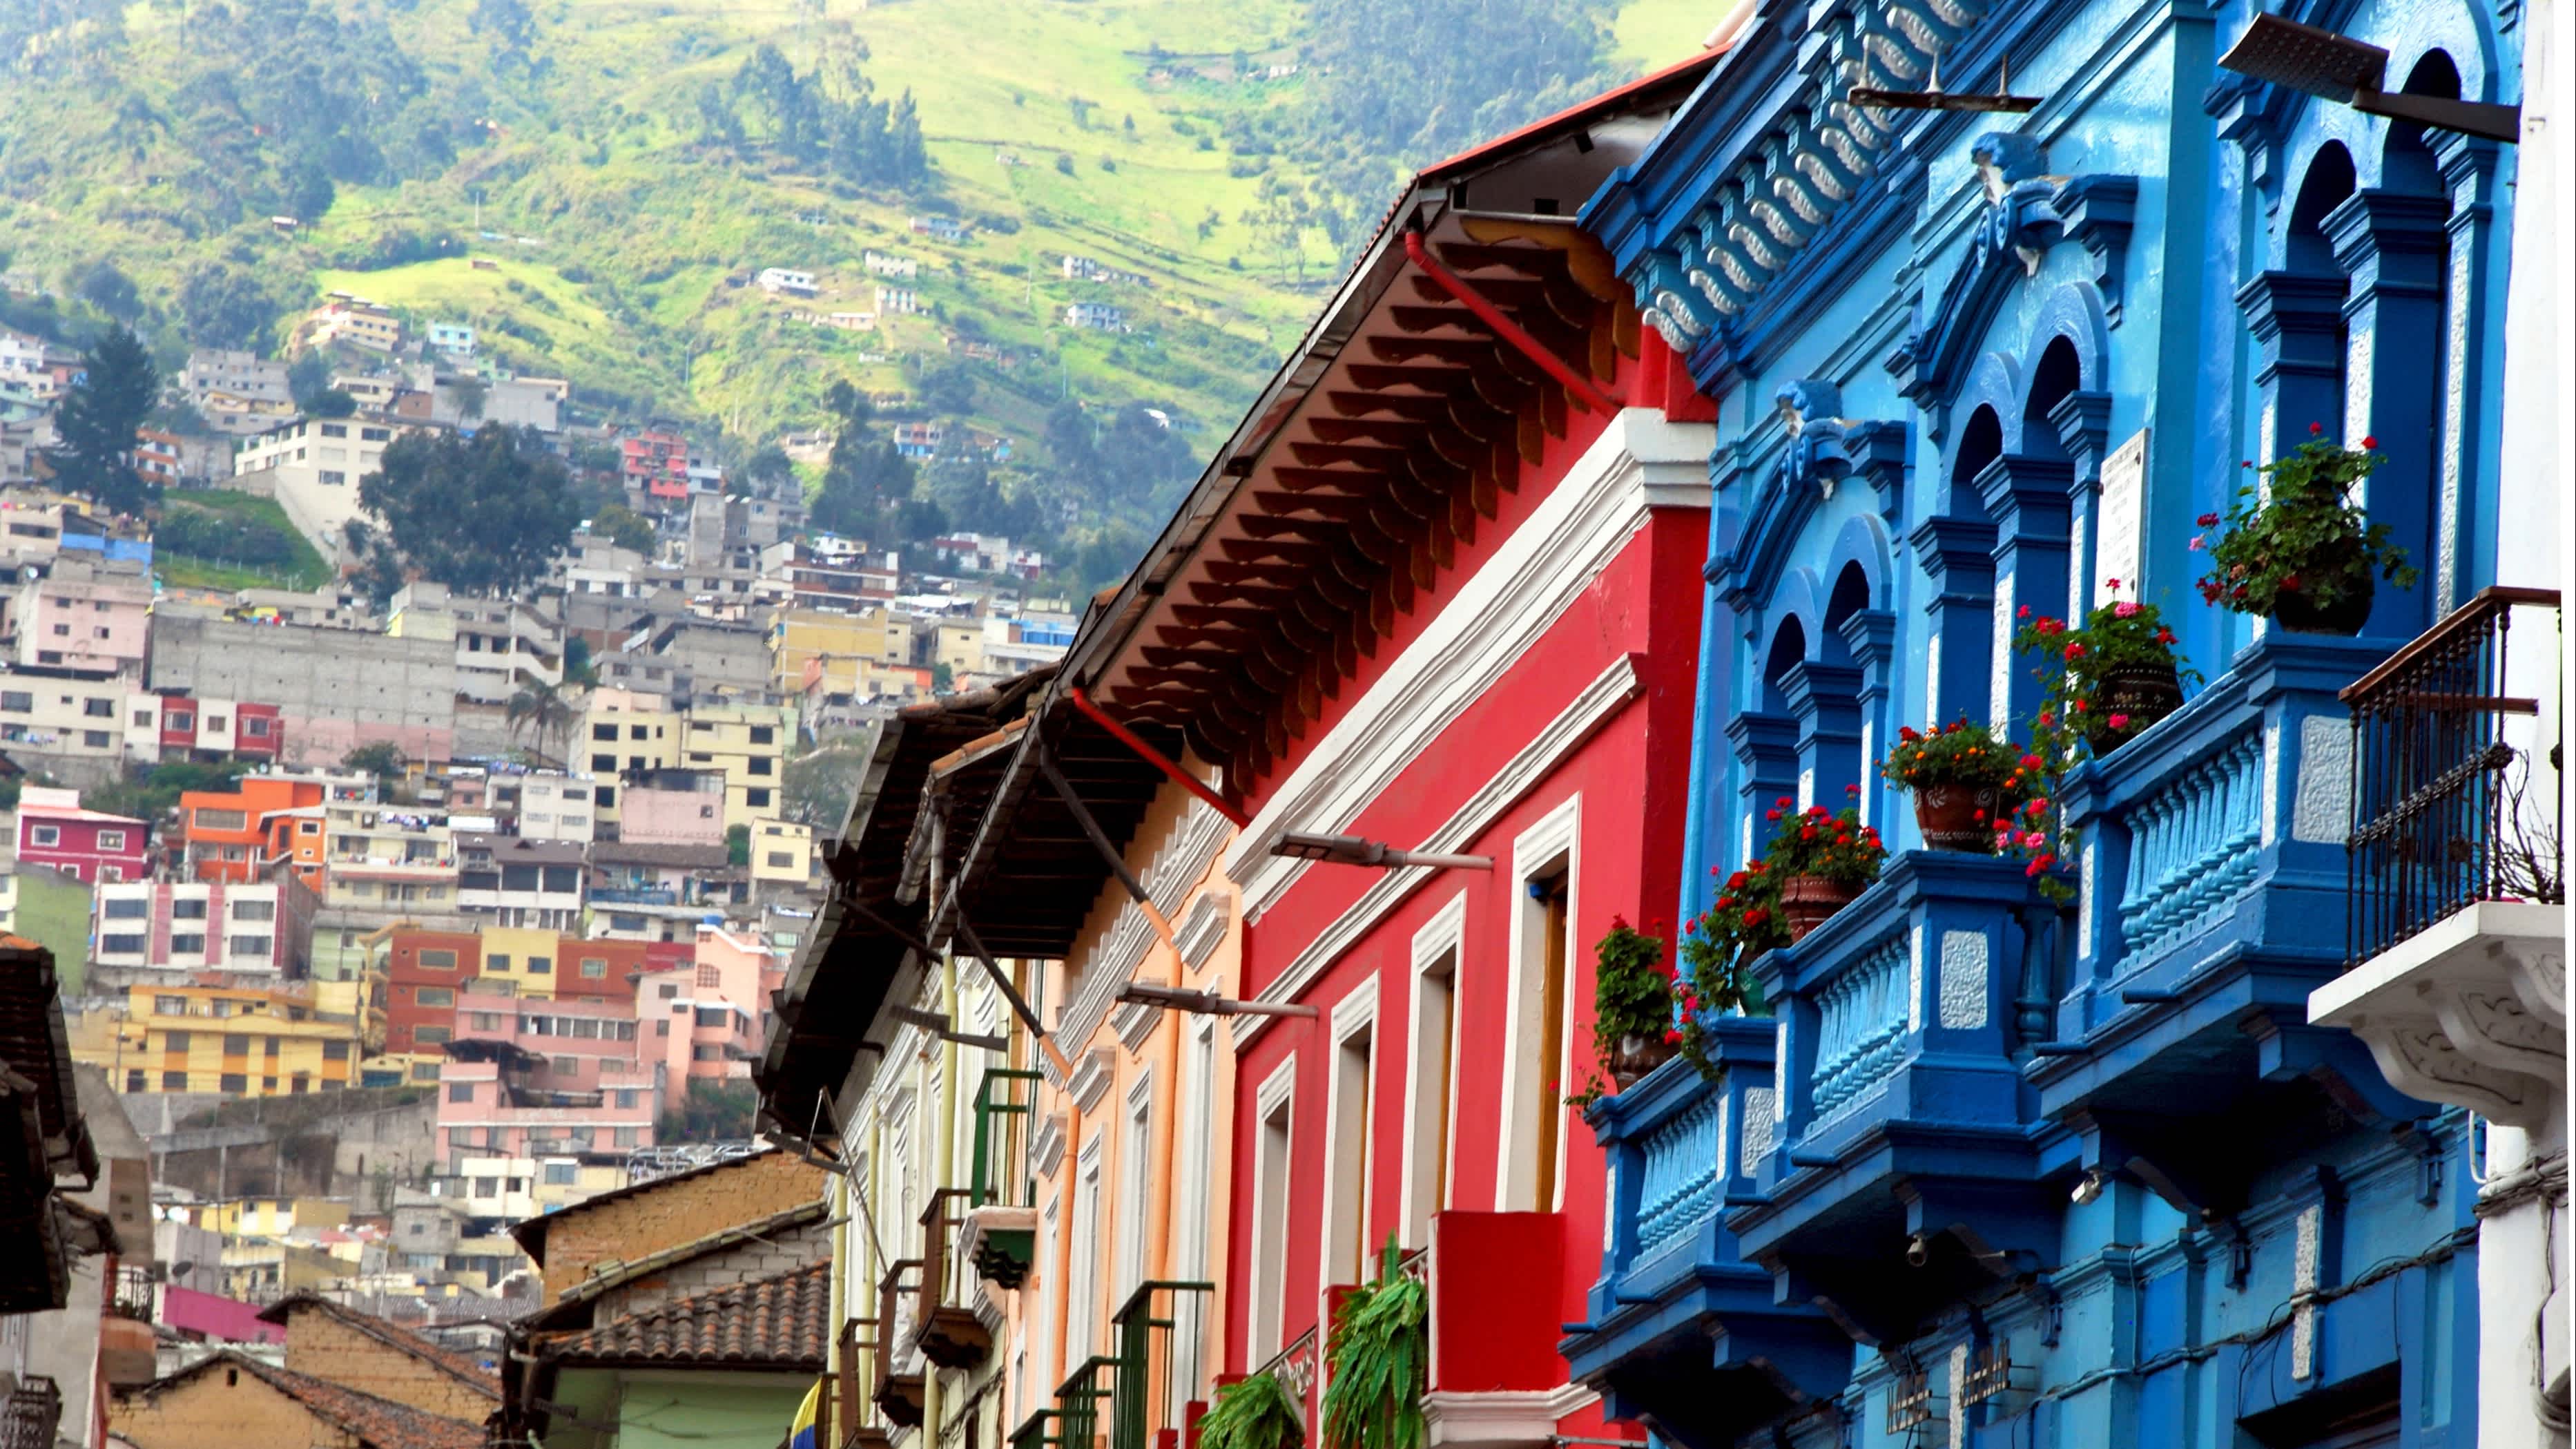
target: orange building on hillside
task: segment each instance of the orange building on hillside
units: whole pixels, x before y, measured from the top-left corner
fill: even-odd
[[[187,791],[181,795],[181,835],[186,865],[192,877],[198,881],[237,883],[262,880],[272,866],[289,861],[299,881],[318,894],[324,889],[326,825],[321,810],[327,789],[320,781],[250,777],[239,780],[236,792]]]

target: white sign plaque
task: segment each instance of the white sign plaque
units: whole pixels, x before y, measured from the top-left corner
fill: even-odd
[[[2108,455],[2101,465],[2096,524],[2096,559],[2089,608],[2110,602],[2110,580],[2120,580],[2126,597],[2138,598],[2144,552],[2145,496],[2149,433],[2143,428]]]

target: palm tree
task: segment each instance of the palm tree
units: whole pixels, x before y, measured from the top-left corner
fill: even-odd
[[[505,715],[513,739],[530,730],[535,734],[538,753],[543,755],[548,737],[561,736],[567,741],[576,723],[575,709],[556,684],[523,674],[521,687],[506,704]]]

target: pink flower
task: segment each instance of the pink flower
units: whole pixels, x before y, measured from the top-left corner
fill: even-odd
[[[2202,551],[2204,547],[2204,535],[2194,535],[2188,542],[2187,548],[2191,551]]]
[[[2087,652],[2085,647],[2081,642],[2065,645],[2064,657],[2071,660],[2081,657]]]
[[[1794,803],[1792,797],[1783,795],[1775,800],[1775,804],[1782,809],[1791,808]]]
[[[2126,729],[2130,718],[2126,713],[2115,713],[2109,716],[2109,724],[2112,729],[2119,730]]]
[[[2035,831],[2024,833],[2020,843],[2027,848],[2037,849],[2046,843],[2045,834]]]
[[[2142,606],[2136,602],[2124,600],[2115,605],[2115,616],[2121,618],[2129,618],[2140,612]]]
[[[2107,587],[2115,592],[2122,587],[2122,581],[2117,578],[2112,578],[2107,581]]]
[[[2215,526],[2221,521],[2219,515],[2213,511],[2199,516],[2196,521],[2199,527],[2206,528]]]
[[[2026,604],[2019,607],[2017,611],[2017,617],[2023,619],[2027,619],[2031,617],[2033,610]]]
[[[1776,822],[1783,818],[1783,811],[1774,807],[1766,812],[1766,820]]]
[[[2323,430],[2321,423],[2312,421],[2309,430],[2312,436],[2322,435]]]
[[[2378,445],[2375,436],[2367,435],[2361,440],[2361,446],[2365,449],[2375,449]]]

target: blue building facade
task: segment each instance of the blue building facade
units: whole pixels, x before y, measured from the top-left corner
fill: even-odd
[[[1715,1082],[1677,1061],[1593,1111],[1616,1167],[1602,1281],[1563,1350],[1612,1410],[1681,1445],[2469,1445],[2476,1441],[2476,1279],[2468,1119],[2393,1091],[2348,1032],[2307,1025],[2307,994],[2344,969],[2352,726],[2337,694],[2495,577],[2500,375],[2514,148],[2256,84],[2216,64],[2254,12],[2118,0],[1756,0],[1760,7],[1693,101],[1583,215],[1720,413],[1684,918],[1752,852],[1773,798],[1861,806],[1897,852],[1881,882],[1802,941],[1756,964],[1773,1017],[1720,1023]],[[2118,590],[2159,606],[2205,680],[2182,710],[2072,778],[2065,805],[2083,840],[2070,904],[2045,899],[2017,861],[1923,851],[1906,802],[1876,772],[1897,729],[1971,717],[2025,739],[2039,688],[2009,645],[2018,613],[2067,615],[2107,601]],[[2386,453],[2362,501],[2424,568],[2416,588],[2383,587],[2359,638],[2289,634],[2199,602],[2195,518],[2225,508],[2248,473],[2312,431]],[[2388,50],[2387,90],[2511,104],[2522,71],[2514,0],[2342,0],[2283,12]],[[2027,114],[1854,107],[1851,88],[1921,91],[2033,96]]]

